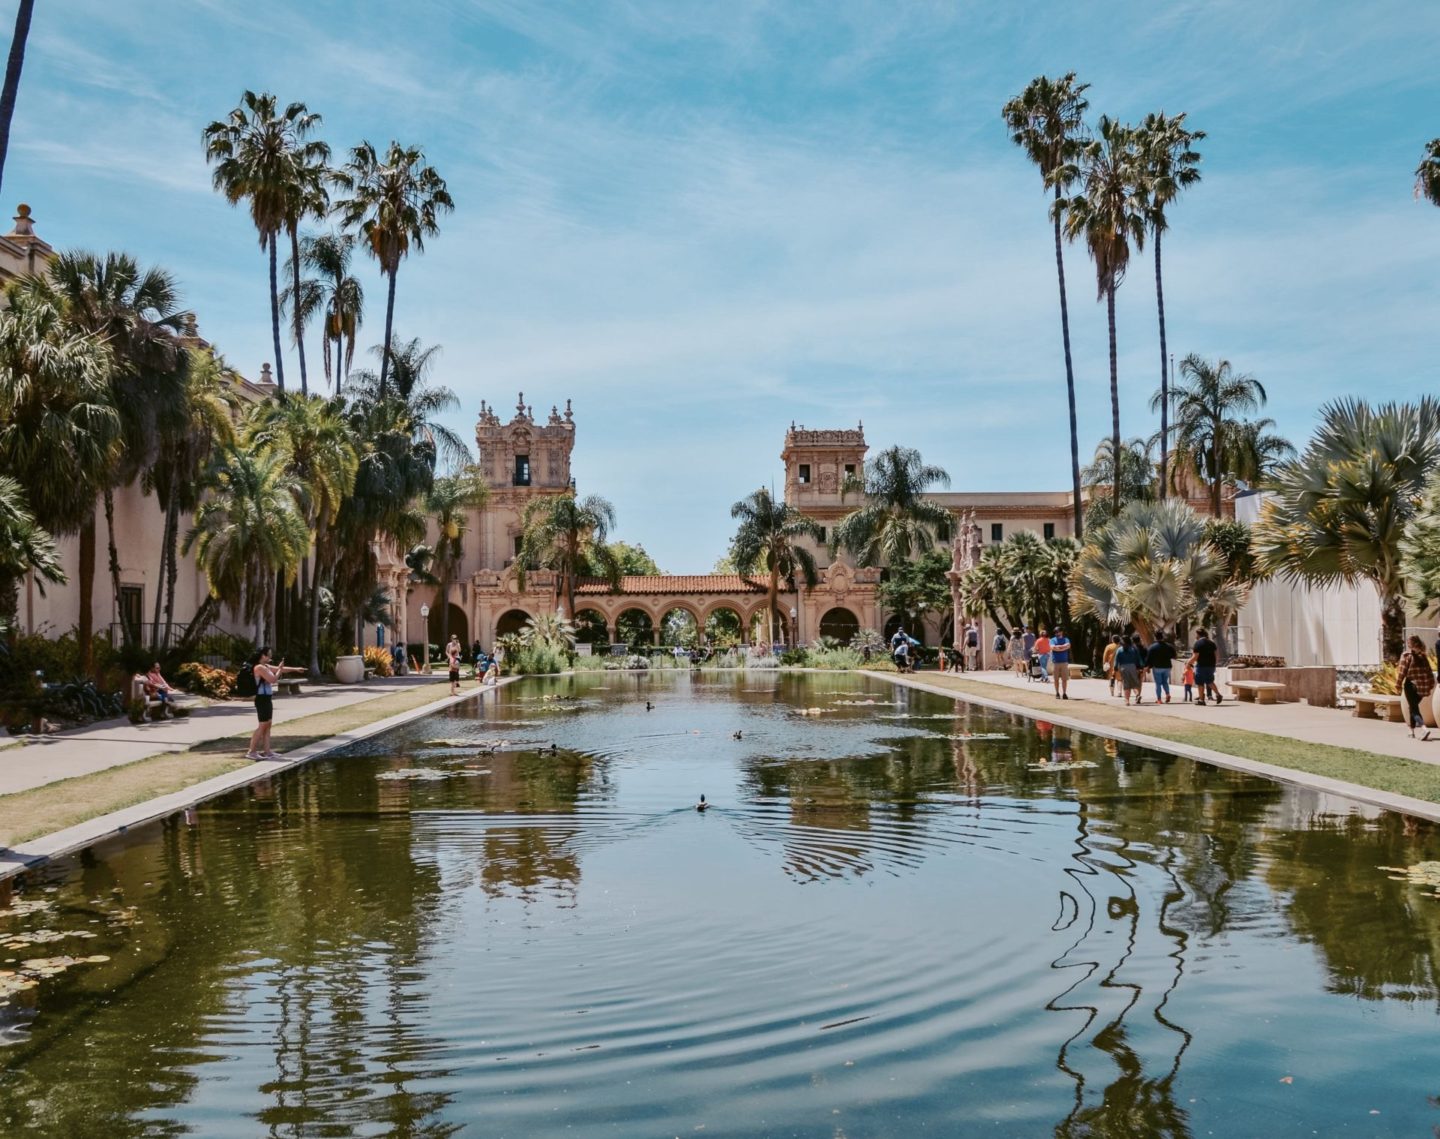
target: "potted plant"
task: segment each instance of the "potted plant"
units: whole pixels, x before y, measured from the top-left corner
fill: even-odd
[[[335,678],[339,683],[348,684],[358,683],[364,679],[365,665],[363,656],[356,647],[351,654],[339,655],[335,659],[334,672]]]

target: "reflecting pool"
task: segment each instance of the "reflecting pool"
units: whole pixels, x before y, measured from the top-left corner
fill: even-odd
[[[1440,858],[1435,829],[1400,816],[850,675],[613,674],[523,682],[41,871],[0,896],[0,1133],[9,1136],[780,1136],[1428,1136],[1440,1121],[1440,897],[1393,870]]]

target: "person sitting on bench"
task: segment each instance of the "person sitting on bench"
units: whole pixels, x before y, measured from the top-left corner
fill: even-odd
[[[173,704],[173,687],[166,681],[161,672],[161,667],[158,661],[152,663],[149,671],[144,678],[146,695],[157,699],[167,708]]]

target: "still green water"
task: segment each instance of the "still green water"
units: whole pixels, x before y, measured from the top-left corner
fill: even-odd
[[[853,676],[663,674],[528,681],[29,876],[0,909],[4,969],[49,956],[108,958],[69,965],[0,1005],[0,1132],[7,1136],[814,1136],[1429,1136],[1440,1121],[1439,900],[1378,868],[1440,858],[1430,825]]]

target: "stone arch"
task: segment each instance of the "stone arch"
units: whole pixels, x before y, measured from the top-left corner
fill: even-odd
[[[819,621],[819,636],[832,637],[847,645],[858,632],[860,627],[859,620],[855,613],[849,609],[841,606],[836,606],[825,612]]]
[[[513,608],[502,614],[497,621],[495,633],[496,637],[520,633],[527,621],[531,619],[531,614],[521,609]]]
[[[741,614],[741,606],[725,602],[710,606],[705,612],[701,628],[706,641],[711,644],[739,643],[745,639],[746,625]]]
[[[698,639],[703,627],[699,614],[694,606],[689,603],[672,599],[670,604],[663,606],[658,625],[662,644],[691,644]],[[678,613],[689,620],[680,622],[678,630],[671,616]]]
[[[468,618],[463,608],[451,601],[448,605],[448,634],[457,636],[467,652],[470,644]],[[443,646],[446,638],[445,623],[441,606],[432,605],[427,620],[427,635],[432,644]]]
[[[609,633],[609,619],[602,611],[592,607],[581,607],[576,612],[574,621],[577,643],[601,644],[608,643]]]
[[[899,628],[903,627],[908,635],[923,645],[926,641],[926,633],[923,620],[907,618],[904,614],[897,613],[891,615],[884,624],[883,635],[887,642]]]
[[[747,627],[751,632],[752,643],[766,645],[768,604],[761,603],[752,610]],[[792,623],[786,607],[782,604],[777,607],[776,622],[774,628],[775,640],[783,644],[791,644],[790,629]]]
[[[632,604],[621,609],[614,620],[614,637],[617,642],[623,642],[633,646],[637,645],[646,646],[654,644],[655,619],[646,608]]]

